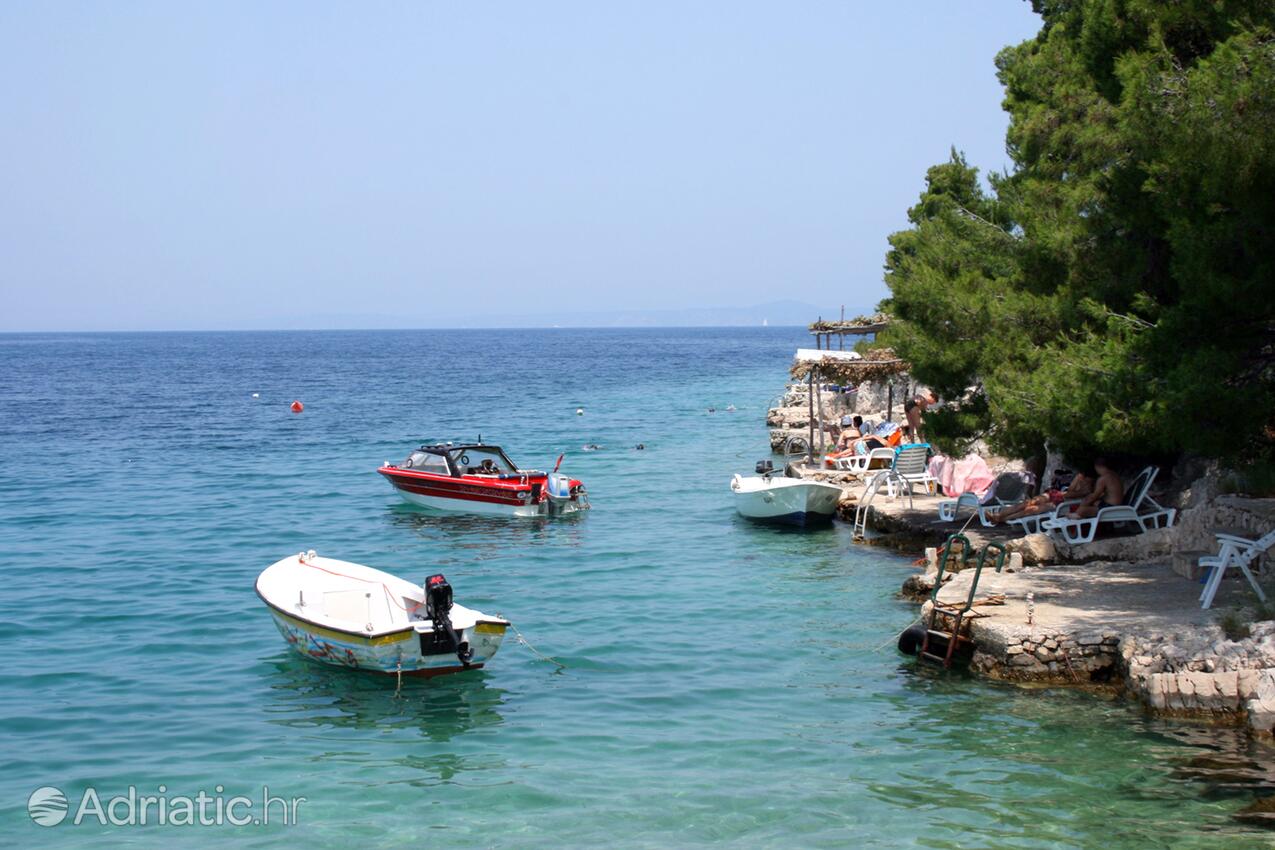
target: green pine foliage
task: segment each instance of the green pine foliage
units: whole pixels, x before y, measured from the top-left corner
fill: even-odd
[[[1044,25],[1036,38],[1002,51],[996,62],[1010,119],[1007,147],[1014,169],[991,178],[988,192],[959,152],[929,170],[919,203],[908,212],[911,228],[892,235],[884,273],[891,295],[881,306],[895,319],[881,339],[912,363],[915,376],[959,404],[933,417],[929,429],[948,450],[981,436],[998,450],[1028,456],[1048,443],[1075,457],[1097,452],[1160,455],[1189,452],[1217,457],[1271,457],[1275,430],[1275,3],[1191,0],[1036,0]]]

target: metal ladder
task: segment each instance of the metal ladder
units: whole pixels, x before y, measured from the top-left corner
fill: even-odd
[[[872,500],[884,484],[888,488],[892,480],[893,470],[880,470],[869,480],[856,505],[854,524],[852,529],[853,539],[863,539],[866,535],[866,525]],[[914,509],[913,495],[909,486],[905,488],[908,499],[909,509]]]
[[[962,633],[964,621],[974,606],[975,597],[983,568],[990,552],[996,552],[995,572],[1001,572],[1007,552],[1005,546],[998,542],[991,542],[985,545],[979,553],[974,575],[967,598],[963,606],[947,603],[940,603],[937,598],[942,586],[942,579],[955,544],[960,543],[960,557],[962,562],[966,560],[972,548],[968,538],[960,533],[949,537],[943,548],[938,564],[938,570],[931,596],[931,608],[924,637],[917,658],[940,664],[946,669],[951,667],[957,648],[970,643],[970,638]]]

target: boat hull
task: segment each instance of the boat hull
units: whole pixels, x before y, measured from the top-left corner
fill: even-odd
[[[471,479],[415,474],[390,467],[382,467],[379,471],[406,503],[432,511],[446,513],[460,513],[512,517],[536,517],[564,515],[586,510],[589,504],[582,487],[569,498],[541,494],[545,479],[543,473],[537,478],[525,478],[519,482],[479,483]],[[538,502],[533,494],[540,496]]]
[[[480,622],[471,627],[456,631],[458,639],[468,642],[473,655],[469,665],[461,665],[454,649],[435,652],[422,652],[423,645],[429,643],[432,635],[409,629],[382,635],[364,636],[323,627],[292,616],[268,606],[274,622],[285,641],[296,653],[313,661],[331,666],[374,672],[429,677],[480,668],[495,655],[503,641],[507,626],[502,623]]]
[[[532,517],[546,515],[540,504],[514,504],[478,501],[414,492],[396,486],[395,489],[404,501],[415,506],[433,511],[450,513],[454,512],[494,516],[521,517]]]
[[[736,508],[739,514],[753,521],[797,526],[802,527],[828,524],[834,516],[841,494],[841,488],[816,482],[795,482],[790,484],[784,479],[777,480],[785,483],[751,489],[734,487]]]

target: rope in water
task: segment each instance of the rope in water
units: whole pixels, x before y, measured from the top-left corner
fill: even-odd
[[[899,637],[897,634],[896,636],[888,638],[887,640],[876,647],[872,650],[873,654],[879,652],[892,643],[897,641]],[[903,629],[900,633],[901,634],[914,626],[922,623],[923,618],[919,617]]]
[[[540,651],[530,643],[511,621],[508,627],[514,632],[517,642],[525,647],[540,660],[549,662],[561,669],[566,669],[567,665],[555,658]],[[502,614],[496,614],[502,619],[509,620]]]

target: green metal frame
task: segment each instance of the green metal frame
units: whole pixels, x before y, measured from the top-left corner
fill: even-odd
[[[949,537],[943,548],[931,597],[931,610],[918,658],[939,663],[945,668],[950,668],[957,647],[964,639],[961,634],[964,619],[973,608],[982,570],[986,564],[989,553],[995,552],[995,572],[1001,573],[1007,554],[1006,546],[998,542],[988,543],[980,550],[974,576],[964,606],[959,608],[942,606],[936,598],[942,586],[942,579],[954,546],[958,541],[961,545],[960,557],[965,560],[972,547],[965,535],[955,534]],[[946,643],[946,651],[941,655],[930,651],[931,638],[937,638]],[[950,630],[936,628],[939,615],[954,620]]]

